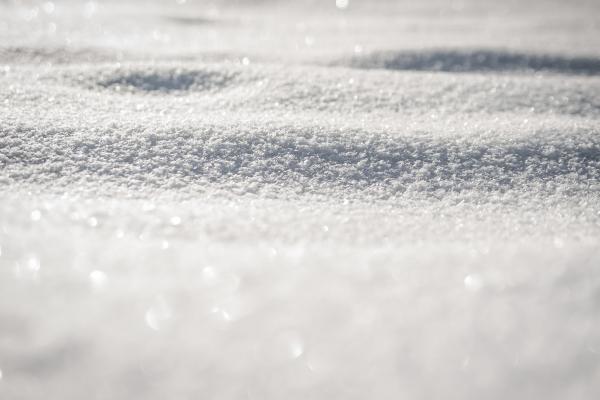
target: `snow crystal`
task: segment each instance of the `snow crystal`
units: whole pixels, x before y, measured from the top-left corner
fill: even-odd
[[[169,306],[165,301],[164,297],[160,296],[156,299],[154,306],[153,304],[146,312],[145,315],[145,320],[147,325],[152,329],[156,331],[164,329],[166,325],[172,317],[172,312]]]
[[[347,0],[336,0],[336,7],[340,9],[344,9],[348,7],[349,3],[349,1]]]
[[[32,221],[38,221],[40,220],[42,215],[40,210],[35,209],[37,210],[33,210],[30,215]]]
[[[104,288],[107,284],[108,278],[106,274],[102,271],[98,270],[93,270],[95,271],[90,272],[89,276],[91,285],[92,285],[92,288],[96,290],[100,290]]]
[[[465,277],[464,282],[465,288],[471,291],[476,291],[480,290],[483,286],[483,282],[482,278],[478,275],[476,275],[470,274]]]

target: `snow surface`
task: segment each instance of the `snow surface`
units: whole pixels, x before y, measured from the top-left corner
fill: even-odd
[[[0,0],[0,399],[399,399],[592,399],[600,395],[600,21],[599,1],[293,1],[62,1]]]

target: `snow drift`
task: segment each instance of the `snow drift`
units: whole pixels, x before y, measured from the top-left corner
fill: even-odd
[[[0,2],[0,399],[27,399],[302,398],[590,399],[600,391],[600,322],[597,316],[600,288],[600,93],[597,2],[448,2],[336,1],[88,2]]]

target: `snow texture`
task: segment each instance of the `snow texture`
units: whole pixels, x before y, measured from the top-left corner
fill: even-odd
[[[0,399],[396,399],[593,399],[600,394],[600,51],[600,4],[596,1],[315,1],[39,1],[0,0]]]

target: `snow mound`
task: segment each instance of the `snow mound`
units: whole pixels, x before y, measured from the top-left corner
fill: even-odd
[[[84,131],[74,128],[0,127],[0,159],[4,170],[13,180],[40,183],[60,180],[66,183],[86,179],[102,179],[123,184],[138,182],[143,186],[160,186],[177,184],[187,187],[214,182],[252,182],[254,187],[272,184],[282,189],[299,186],[311,191],[321,191],[325,188],[337,187],[352,191],[374,188],[391,196],[407,191],[446,193],[467,190],[499,191],[511,189],[528,190],[536,186],[543,191],[584,191],[591,187],[597,187],[600,180],[600,138],[596,131],[543,131],[515,138],[485,134],[470,138],[447,137],[423,133],[403,135],[357,130],[333,131],[309,125],[301,127],[271,125],[267,131],[261,126],[216,125],[204,124],[193,127],[184,125],[150,130],[143,126],[130,127],[126,135],[118,128]]]
[[[302,120],[309,112],[324,113],[319,122],[329,122],[335,116],[337,126],[359,114],[369,124],[387,117],[396,126],[409,120],[398,120],[398,116],[420,115],[421,119],[410,122],[426,123],[439,116],[451,118],[477,113],[484,113],[500,120],[515,121],[514,115],[508,118],[498,117],[503,113],[518,113],[520,117],[540,115],[553,118],[563,115],[593,118],[600,116],[600,81],[583,76],[540,76],[534,79],[528,75],[439,74],[417,71],[360,70],[334,67],[281,66],[257,63],[245,66],[237,62],[204,63],[188,62],[173,63],[139,61],[135,62],[74,66],[58,66],[40,71],[24,66],[7,70],[0,78],[9,88],[7,95],[17,101],[24,96],[38,96],[40,92],[52,91],[51,97],[69,102],[69,96],[84,94],[71,91],[72,87],[89,89],[86,99],[95,109],[94,115],[105,115],[112,103],[124,105],[125,99],[114,96],[121,92],[135,95],[136,101],[166,117],[173,115],[185,116],[190,107],[197,111],[222,111],[257,115],[262,112],[279,115],[286,112]],[[161,94],[189,95],[189,102],[173,101],[171,97],[159,98]],[[486,122],[487,118],[468,118],[469,124]],[[98,89],[102,89],[103,95],[112,96],[101,101],[97,98]],[[18,91],[9,82],[19,82]],[[27,107],[35,106],[28,102]]]

